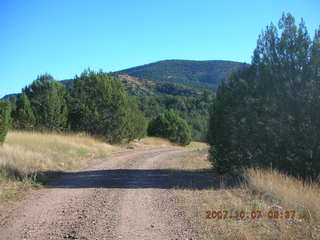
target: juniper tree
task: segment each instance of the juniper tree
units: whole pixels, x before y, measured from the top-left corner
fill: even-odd
[[[137,101],[134,97],[130,97],[129,101],[128,102],[127,113],[128,115],[127,119],[128,139],[129,141],[135,139],[140,139],[147,135],[147,121],[143,113],[139,110]]]
[[[1,100],[0,103],[0,145],[2,145],[5,140],[8,130],[10,126],[10,119],[11,107],[9,102]]]
[[[133,103],[129,103],[128,97],[120,81],[115,77],[100,71],[97,73],[86,69],[80,76],[75,78],[71,95],[70,106],[70,123],[74,131],[83,131],[95,135],[103,136],[108,141],[112,143],[120,142],[125,139],[130,140],[137,137],[143,136],[144,129],[139,127],[139,124],[144,124],[144,118]]]
[[[252,60],[252,64],[248,69],[235,73],[225,85],[220,86],[211,116],[210,129],[211,159],[216,167],[222,172],[246,166],[274,167],[296,175],[316,177],[320,171],[320,109],[319,58],[320,54],[319,31],[317,31],[312,42],[302,19],[298,27],[292,14],[283,14],[277,27],[272,24],[259,36]]]
[[[31,103],[31,106],[36,118],[36,127],[39,129],[53,131],[65,131],[68,127],[68,111],[66,99],[66,90],[64,85],[54,79],[50,74],[45,74],[38,77],[30,86],[26,87],[23,91],[28,97]]]
[[[36,123],[36,119],[35,116],[31,107],[31,104],[29,100],[27,95],[23,92],[18,98],[16,102],[16,109],[13,113],[13,115],[14,127],[18,129],[33,129]]]
[[[185,120],[180,117],[174,112],[171,110],[169,110],[157,116],[157,117],[150,121],[148,129],[148,135],[166,138],[175,143],[177,143],[181,145],[188,145],[191,141],[191,132],[189,127]]]

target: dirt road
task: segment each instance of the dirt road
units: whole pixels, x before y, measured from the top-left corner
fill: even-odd
[[[97,165],[83,170],[66,174],[48,188],[33,191],[16,203],[0,207],[0,239],[108,239],[154,239],[199,239],[197,232],[192,228],[192,224],[187,220],[183,211],[179,206],[179,200],[172,191],[179,184],[184,184],[183,176],[179,176],[179,171],[166,168],[166,163],[178,155],[185,154],[186,149],[170,147],[166,148],[147,150],[134,150],[114,155]]]

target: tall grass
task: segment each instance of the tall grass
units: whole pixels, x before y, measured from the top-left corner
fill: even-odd
[[[90,136],[83,134],[64,134],[14,131],[10,131],[3,146],[0,147],[0,199],[9,199],[18,192],[31,187],[40,186],[36,184],[45,182],[58,172],[75,169],[85,166],[94,159],[102,158],[111,153],[120,151],[124,149],[143,149],[176,146],[167,140],[153,137],[148,137],[140,140],[136,140],[128,144],[118,145],[111,145]]]
[[[251,169],[247,169],[244,175],[247,183],[246,188],[256,195],[259,195],[262,200],[270,202],[272,204],[276,204],[284,207],[288,209],[295,209],[300,217],[305,219],[311,222],[315,221],[320,222],[320,187],[319,183],[314,183],[306,182],[279,172],[275,170]]]
[[[0,196],[4,188],[10,184],[19,184],[19,182],[25,182],[36,178],[35,174],[47,171],[63,171],[81,167],[85,165],[94,158],[100,158],[104,157],[109,153],[118,150],[119,147],[110,145],[89,136],[78,134],[67,134],[41,133],[33,132],[11,131],[8,135],[4,144],[0,149]]]
[[[240,181],[236,181],[234,185],[228,185],[226,180],[228,176],[221,176],[213,171],[206,181],[217,181],[217,187],[202,190],[194,189],[181,189],[177,188],[175,192],[182,200],[185,206],[185,212],[195,226],[197,226],[204,235],[202,239],[224,239],[228,240],[245,239],[247,240],[252,239],[297,239],[301,240],[308,239],[320,239],[320,187],[319,183],[308,183],[296,178],[291,177],[274,170],[252,169],[246,169],[244,174]],[[172,161],[169,163],[171,168],[176,168],[188,170],[193,170],[209,168],[212,167],[207,159],[207,153],[200,151],[187,153],[179,158],[179,161]],[[207,210],[222,211],[261,211],[265,215],[261,218],[257,219],[248,218],[242,219],[206,219],[205,216]],[[287,218],[269,218],[266,214],[270,210],[282,213],[293,210],[296,212],[295,218],[285,219]]]

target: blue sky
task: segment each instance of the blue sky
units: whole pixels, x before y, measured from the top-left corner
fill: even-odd
[[[283,12],[291,12],[298,21],[303,17],[312,36],[315,30],[320,24],[320,0],[238,0],[95,0],[0,0],[0,83],[0,97],[10,93],[20,92],[22,88],[33,81],[40,74],[48,72],[59,80],[71,78],[89,67],[95,70],[113,71],[166,59],[215,60],[231,60],[249,63],[259,33],[271,22],[277,23]]]

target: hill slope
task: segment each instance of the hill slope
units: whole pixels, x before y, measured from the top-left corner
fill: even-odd
[[[135,67],[123,70],[119,72],[135,77],[141,78],[147,80],[158,82],[170,82],[183,84],[188,85],[194,87],[198,89],[206,89],[215,90],[218,85],[221,81],[227,77],[231,70],[247,66],[247,64],[231,61],[214,60],[206,61],[178,60],[165,60],[157,62]]]
[[[174,88],[182,89],[188,91],[188,93],[180,92],[175,95],[188,95],[199,94],[199,91],[192,91],[189,85],[195,89],[208,90],[215,90],[221,81],[227,78],[229,73],[234,69],[248,66],[248,64],[233,61],[213,60],[205,61],[183,60],[164,60],[157,62],[122,70],[115,73],[129,90],[129,95],[136,95],[134,90],[143,95],[154,95],[155,91],[157,95],[163,93],[164,88],[174,86]],[[10,99],[15,97],[19,94],[8,94],[2,98],[5,99]],[[62,80],[61,82],[68,86],[72,84],[72,79]],[[173,83],[174,85],[168,84]]]
[[[128,74],[117,74],[117,76],[123,84],[129,95],[134,96],[159,96],[163,95],[184,96],[198,96],[203,94],[203,92],[188,86],[182,84],[167,82],[157,82],[143,79],[127,75]]]
[[[172,82],[156,82],[134,77],[124,74],[117,74],[117,76],[122,82],[126,90],[130,96],[134,96],[138,102],[140,109],[145,115],[149,119],[155,118],[158,114],[163,112],[167,109],[172,109],[180,116],[185,119],[191,128],[192,134],[192,138],[197,141],[206,141],[207,125],[209,117],[209,109],[214,97],[213,93],[196,89],[186,85]]]
[[[201,141],[206,141],[207,125],[209,117],[209,108],[214,98],[213,94],[216,88],[222,80],[226,78],[231,70],[236,68],[248,66],[239,62],[223,61],[202,61],[180,60],[166,60],[132,68],[110,74],[117,76],[123,84],[128,94],[136,99],[140,108],[148,119],[151,119],[167,109],[171,109],[175,111],[188,122],[192,130],[192,136],[194,140]],[[11,101],[13,109],[15,109],[15,104],[18,94],[4,96]],[[73,79],[60,81],[72,92],[72,85]]]

